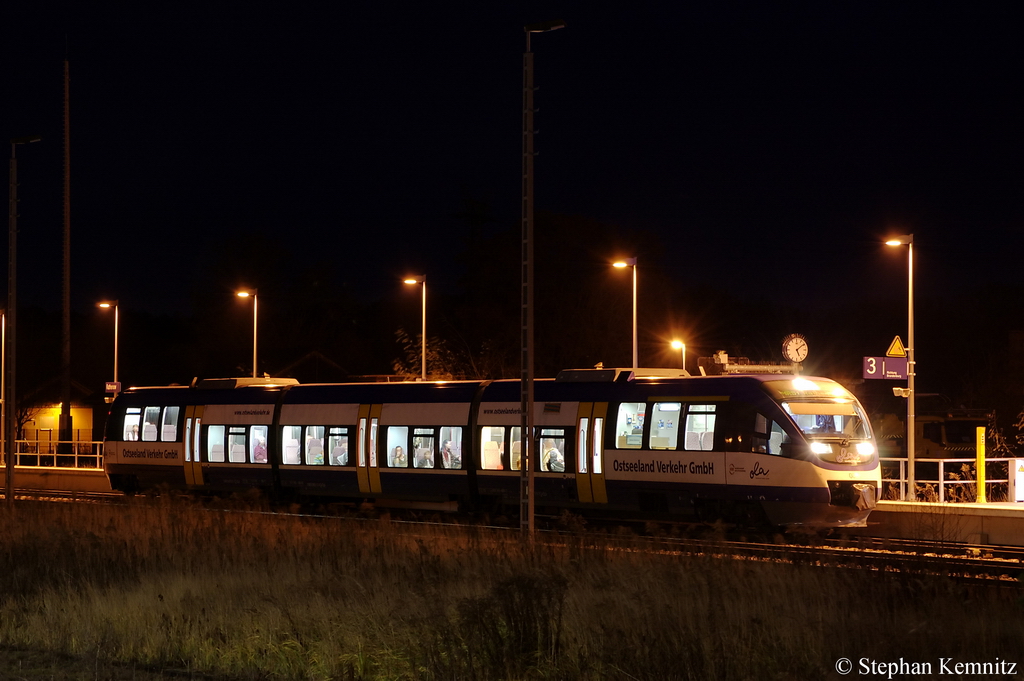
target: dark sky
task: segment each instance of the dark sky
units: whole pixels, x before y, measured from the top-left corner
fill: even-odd
[[[21,184],[20,295],[28,303],[59,308],[62,158],[62,68],[67,54],[71,73],[72,299],[83,310],[107,295],[138,308],[187,311],[196,271],[246,256],[245,243],[255,234],[269,235],[309,262],[326,262],[366,295],[378,295],[407,271],[425,272],[441,287],[453,285],[452,258],[468,228],[458,216],[468,200],[488,203],[495,231],[519,223],[523,24],[561,17],[566,29],[536,37],[537,208],[655,234],[665,263],[681,281],[711,283],[741,294],[779,296],[812,304],[881,299],[905,307],[906,258],[878,244],[885,234],[915,232],[920,294],[935,296],[1018,280],[1024,147],[1022,139],[1021,21],[1007,4],[860,3],[661,3],[602,9],[599,3],[428,4],[338,3],[334,9],[302,9],[302,2],[186,12],[179,4],[87,11],[78,4],[3,23],[1,131],[8,137],[41,133],[44,142],[18,149]]]

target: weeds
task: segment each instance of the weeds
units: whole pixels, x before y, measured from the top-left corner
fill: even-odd
[[[468,528],[407,527],[389,523],[204,511],[186,502],[155,501],[115,507],[19,504],[14,510],[0,510],[0,644],[140,666],[243,679],[676,679],[823,678],[838,657],[887,659],[964,654],[1006,658],[1024,634],[1020,613],[1022,591],[967,589],[947,580],[711,558],[643,554],[621,537],[614,545],[591,547],[572,535],[562,535],[565,545],[529,545],[516,536]]]

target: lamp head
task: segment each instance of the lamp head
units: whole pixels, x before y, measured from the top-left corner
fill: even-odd
[[[241,298],[254,297],[257,295],[257,289],[244,289],[236,292],[236,295]]]
[[[118,300],[112,300],[110,301],[102,301],[97,303],[97,307],[105,309],[114,308],[118,306]]]
[[[613,263],[613,267],[619,268],[632,267],[636,267],[637,261],[637,257],[627,258]]]
[[[403,283],[412,285],[425,283],[426,275],[413,275],[406,277],[403,281]]]
[[[566,25],[564,20],[550,20],[552,21],[541,22],[530,24],[524,26],[524,31],[528,33],[535,33],[546,32],[560,29],[565,27]]]
[[[896,246],[913,244],[913,234],[901,235],[894,236],[884,242],[889,246]]]

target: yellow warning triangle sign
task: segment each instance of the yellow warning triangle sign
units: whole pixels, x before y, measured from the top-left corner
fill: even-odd
[[[886,357],[907,357],[907,352],[898,334],[893,340],[886,353]]]

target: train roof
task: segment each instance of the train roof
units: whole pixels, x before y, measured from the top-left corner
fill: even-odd
[[[152,398],[154,391],[172,390],[183,403],[273,402],[282,390],[286,391],[285,403],[327,403],[336,401],[369,403],[410,400],[439,403],[469,401],[477,391],[483,389],[486,401],[517,402],[521,399],[520,379],[444,381],[410,381],[398,383],[322,383],[300,384],[296,379],[264,378],[227,378],[194,380],[190,386],[130,387],[118,396],[122,402],[139,403]],[[706,376],[691,376],[677,369],[598,368],[565,370],[557,378],[536,378],[535,400],[563,401],[568,400],[608,400],[608,384],[618,386],[613,390],[627,400],[638,389],[650,397],[676,395],[708,395],[732,393],[738,385],[747,385],[748,389],[767,390],[779,399],[830,397],[835,388],[819,390],[815,387],[783,386],[786,381],[826,381],[834,385],[834,380],[821,377],[786,374],[726,374]],[[770,381],[773,385],[760,387]]]

